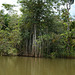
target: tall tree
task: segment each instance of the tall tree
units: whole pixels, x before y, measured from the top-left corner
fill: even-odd
[[[23,21],[22,19],[23,22],[21,27],[21,31],[22,35],[21,34],[24,44],[24,49],[25,51],[26,49],[25,54],[29,53],[33,56],[38,57],[36,56],[40,55],[39,47],[37,42],[38,36],[41,36],[45,34],[49,34],[49,30],[50,32],[54,30],[53,28],[55,25],[55,21],[53,21],[55,13],[54,15],[54,11],[53,7],[54,9],[53,3],[59,2],[56,0],[54,1],[50,0],[52,1],[47,0],[43,1],[44,0],[28,0],[30,1],[26,0],[19,0],[19,2],[20,2],[22,7],[21,10],[23,14],[22,13],[23,17],[22,15]],[[49,43],[47,42],[46,46],[49,46],[47,44]],[[31,46],[30,46],[30,42],[31,42]],[[27,37],[30,36],[30,38]],[[30,48],[29,50],[29,46]],[[40,47],[41,49],[41,46]]]

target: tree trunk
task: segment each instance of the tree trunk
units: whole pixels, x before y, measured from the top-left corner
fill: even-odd
[[[39,50],[40,48],[39,53],[39,57],[41,57],[41,50],[42,50],[41,46],[42,42],[41,44],[42,40],[42,37],[40,37],[39,41],[41,41],[39,45]],[[40,31],[40,36],[42,36],[41,33]]]
[[[28,40],[26,38],[26,50],[25,54],[27,57],[27,50],[28,44]]]
[[[31,36],[30,34],[29,46],[29,57],[30,55],[32,50],[31,47]]]
[[[32,56],[33,56],[37,57],[37,53],[36,46],[36,24],[34,25],[34,29],[33,40],[32,51]]]

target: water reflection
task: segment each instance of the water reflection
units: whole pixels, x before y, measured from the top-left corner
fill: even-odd
[[[38,58],[23,57],[0,57],[0,75],[75,75],[75,60],[73,59],[52,59]]]

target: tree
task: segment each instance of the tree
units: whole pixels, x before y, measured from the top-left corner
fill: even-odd
[[[20,38],[19,36],[20,35],[20,32],[19,32],[19,25],[18,25],[18,15],[15,14],[14,15],[12,14],[11,16],[8,12],[7,14],[4,14],[4,12],[2,10],[0,11],[0,53],[1,55],[17,55],[17,46],[19,44]],[[8,4],[3,4],[7,10],[10,10],[10,7],[12,7],[12,5],[8,5]],[[8,8],[9,8],[9,9]]]
[[[57,27],[55,23],[56,23],[54,19],[56,17],[53,7],[54,9],[53,2],[55,3],[58,2],[57,0],[49,2],[50,1],[45,1],[45,2],[41,0],[41,1],[39,0],[35,1],[37,0],[32,1],[34,0],[25,1],[27,0],[19,0],[19,1],[21,4],[22,8],[21,9],[22,14],[23,12],[22,16],[23,20],[22,18],[21,32],[23,47],[22,45],[23,52],[23,54],[25,50],[25,54],[24,55],[28,54],[29,55],[37,57],[38,56],[42,56],[43,52],[44,52],[43,48],[44,44],[45,46],[46,44],[45,49],[48,54],[49,49],[48,40],[46,40],[45,44],[44,42],[45,37],[44,39],[42,38],[45,36],[50,35],[51,31],[52,32],[56,33],[57,32],[54,28],[55,26]],[[40,47],[39,45],[38,41],[39,43],[40,41]],[[39,37],[40,35],[40,39]],[[43,39],[43,42],[42,40]]]
[[[3,4],[3,7],[9,12],[6,14],[5,15],[2,9],[0,12],[0,54],[3,55],[22,55],[26,56],[43,57],[52,57],[50,58],[59,57],[66,57],[72,55],[74,55],[75,44],[74,39],[74,30],[75,30],[74,26],[74,22],[70,21],[69,15],[69,11],[65,8],[64,7],[61,11],[60,6],[68,4],[67,5],[71,3],[72,5],[73,1],[69,0],[18,0],[18,1],[21,5],[21,9],[19,10],[23,13],[19,16],[15,13],[11,13],[13,10],[14,5],[7,4]],[[68,23],[69,25],[69,32],[68,29]]]

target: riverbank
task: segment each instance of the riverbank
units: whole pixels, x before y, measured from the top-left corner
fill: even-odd
[[[63,59],[61,58],[66,59],[75,59],[75,56],[68,56],[56,57],[42,57],[44,56],[38,57],[26,55],[3,55],[1,56],[12,57],[17,57],[15,56],[20,57],[27,57],[40,58],[45,58],[56,59],[58,58]]]

